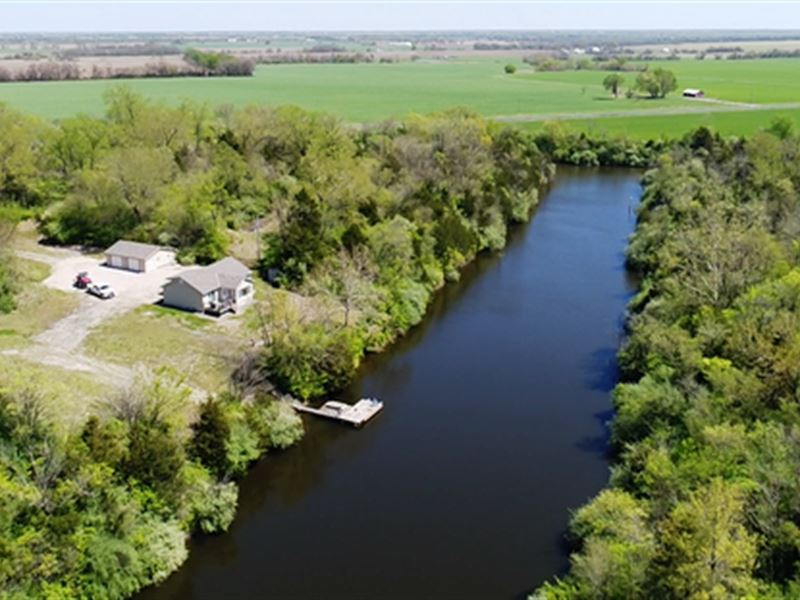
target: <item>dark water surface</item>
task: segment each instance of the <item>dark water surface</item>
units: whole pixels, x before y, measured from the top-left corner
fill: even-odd
[[[483,258],[438,296],[425,322],[384,355],[371,358],[347,397],[377,396],[385,401],[384,413],[360,432],[320,420],[307,420],[308,435],[298,447],[260,462],[242,484],[239,512],[229,533],[194,541],[187,564],[158,588],[143,592],[141,599],[267,598],[272,599],[514,599],[566,568],[567,560],[563,537],[570,509],[580,506],[608,481],[605,422],[610,418],[609,392],[616,379],[615,353],[621,336],[621,320],[632,289],[623,266],[623,250],[634,223],[633,210],[640,193],[637,171],[561,169],[530,224],[515,231],[504,253]]]

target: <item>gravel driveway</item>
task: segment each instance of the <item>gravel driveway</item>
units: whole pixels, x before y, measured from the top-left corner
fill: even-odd
[[[147,273],[136,273],[104,266],[94,257],[88,257],[75,252],[61,258],[46,257],[34,258],[52,265],[52,274],[42,282],[45,286],[81,295],[80,305],[72,314],[54,324],[51,328],[37,336],[34,341],[59,349],[69,351],[77,349],[92,330],[109,318],[123,314],[143,305],[157,302],[161,296],[161,289],[168,279],[192,268],[175,264],[162,267]],[[99,299],[73,287],[74,277],[81,271],[87,271],[93,282],[109,284],[116,292],[116,296],[108,300]],[[25,258],[33,258],[30,253],[25,253]]]
[[[50,276],[42,282],[45,286],[81,296],[79,306],[71,314],[55,323],[47,330],[33,338],[34,344],[21,350],[7,350],[4,354],[14,354],[39,363],[77,371],[89,372],[97,376],[100,381],[118,387],[127,387],[132,383],[138,371],[132,368],[113,364],[89,357],[79,351],[80,346],[93,329],[108,319],[121,315],[140,306],[156,302],[160,299],[162,287],[168,279],[192,268],[175,264],[162,267],[148,273],[134,273],[101,265],[102,257],[85,255],[74,251],[60,249],[50,254],[22,251],[16,252],[20,257],[49,264],[52,269]],[[94,282],[110,284],[116,292],[116,297],[108,300],[99,299],[73,287],[74,277],[80,271],[87,271]]]

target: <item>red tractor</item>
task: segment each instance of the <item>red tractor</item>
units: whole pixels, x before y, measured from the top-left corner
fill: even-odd
[[[73,286],[78,289],[86,289],[92,282],[92,281],[88,273],[84,271],[77,274]]]

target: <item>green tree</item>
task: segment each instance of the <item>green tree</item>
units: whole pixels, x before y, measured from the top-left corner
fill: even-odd
[[[181,470],[185,456],[184,448],[173,429],[166,422],[143,418],[132,422],[128,435],[128,454],[122,466],[123,473],[158,493],[166,502],[175,503],[183,489],[183,483]]]
[[[506,64],[504,68],[504,72],[507,74],[513,74],[515,73],[517,69],[515,65],[510,63]]]
[[[79,116],[63,120],[51,143],[49,151],[61,172],[67,177],[72,176],[85,168],[89,169],[94,167],[102,154],[109,148],[111,135],[106,121],[85,116]]]
[[[657,68],[652,72],[658,83],[660,97],[664,97],[677,89],[677,79],[673,72],[662,68]]]
[[[124,425],[116,419],[105,422],[101,421],[96,415],[92,415],[86,421],[81,432],[81,439],[85,444],[92,459],[99,463],[105,463],[111,466],[116,466],[123,460],[127,452]]]
[[[662,569],[664,585],[677,597],[720,599],[748,596],[758,588],[753,576],[757,552],[757,538],[745,529],[744,505],[745,501],[743,493],[734,486],[715,478],[708,487],[692,494],[688,500],[677,505],[666,523],[659,560]]]
[[[788,117],[775,117],[770,123],[767,129],[767,131],[782,140],[788,139],[792,136],[794,129],[794,121]]]
[[[636,83],[636,89],[644,92],[653,98],[663,98],[669,93],[677,89],[677,80],[673,72],[659,67],[651,71],[649,70],[644,71],[637,76]]]
[[[604,78],[603,82],[603,86],[606,90],[610,91],[616,99],[619,95],[620,89],[624,82],[624,76],[618,73],[610,73]]]
[[[58,180],[54,178],[49,168],[46,149],[48,141],[54,132],[54,128],[39,120],[12,110],[3,104],[0,104],[0,180],[0,203],[11,203],[25,207],[41,206],[60,197],[61,192]]]
[[[231,427],[222,402],[209,397],[201,406],[198,420],[192,427],[191,454],[218,477],[222,477],[228,472],[229,466],[227,455],[227,445],[231,436]]]
[[[270,234],[266,239],[267,250],[262,261],[262,269],[279,268],[285,281],[294,284],[302,282],[308,272],[325,257],[329,248],[323,229],[323,218],[321,201],[317,195],[302,189],[293,200],[292,207],[289,212],[286,224],[278,234]]]
[[[15,296],[18,290],[17,273],[14,267],[14,258],[9,248],[10,243],[13,237],[16,225],[8,220],[0,219],[0,314],[11,312],[16,307]]]
[[[702,222],[696,227],[686,228],[674,236],[672,242],[662,250],[670,255],[670,259],[675,261],[675,282],[681,289],[686,300],[698,304],[708,304],[717,308],[728,306],[747,287],[759,280],[775,261],[779,251],[774,245],[767,234],[754,225],[749,215],[730,214],[720,202],[706,210]]]

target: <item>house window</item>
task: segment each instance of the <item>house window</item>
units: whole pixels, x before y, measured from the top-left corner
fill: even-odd
[[[252,293],[252,286],[248,285],[246,286],[245,286],[239,290],[239,297],[244,297]]]

